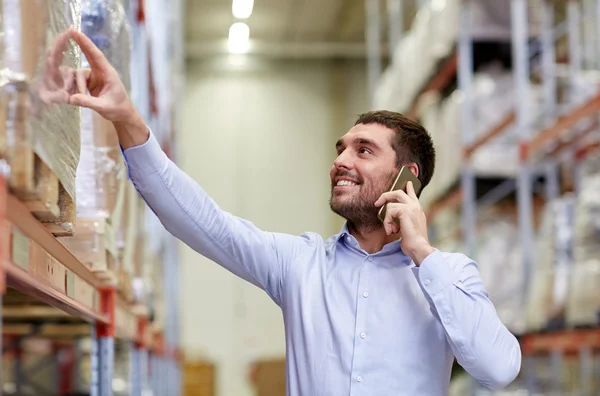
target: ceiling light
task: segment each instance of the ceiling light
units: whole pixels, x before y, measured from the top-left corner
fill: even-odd
[[[228,45],[230,52],[237,53],[244,53],[248,51],[249,47],[249,28],[247,24],[240,22],[236,22],[230,27],[229,32]]]
[[[241,19],[245,19],[250,17],[252,13],[253,9],[254,0],[233,0],[232,7],[232,12],[235,18]]]

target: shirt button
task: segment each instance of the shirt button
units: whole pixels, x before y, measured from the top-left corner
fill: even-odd
[[[447,317],[444,321],[445,324],[450,324],[451,322],[452,321],[448,318]]]
[[[425,286],[429,286],[431,283],[432,282],[428,279],[429,280],[425,280],[424,284]]]
[[[368,256],[367,259],[368,261],[372,262],[373,260],[372,256]]]
[[[366,333],[362,332],[360,335],[360,336],[362,339],[366,338],[367,334],[366,336]]]
[[[359,382],[362,382],[363,378],[360,376],[359,376],[355,379]]]
[[[364,298],[366,298],[370,295],[369,294],[368,292],[364,292],[363,295]]]

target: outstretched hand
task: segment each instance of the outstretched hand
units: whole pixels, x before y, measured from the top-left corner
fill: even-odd
[[[97,46],[84,34],[74,29],[70,29],[57,36],[52,46],[47,52],[42,79],[39,89],[39,95],[42,101],[47,104],[58,103],[68,103],[72,105],[89,108],[95,111],[115,125],[121,147],[126,148],[144,143],[148,139],[149,132],[142,118],[131,101],[123,84],[117,72]],[[90,65],[90,69],[77,69],[61,66],[63,55],[70,39],[74,40],[81,49]]]
[[[117,123],[124,123],[129,121],[133,115],[137,113],[118,74],[101,51],[97,47],[86,35],[74,29],[70,29],[67,34],[78,44],[90,65],[90,69],[79,69],[75,71],[76,92],[69,97],[69,104],[85,107],[94,110],[108,120]]]
[[[409,181],[406,188],[406,192],[402,190],[396,190],[384,193],[380,197],[375,203],[375,206],[380,207],[387,203],[385,218],[383,224],[387,235],[400,233],[401,238],[401,247],[404,253],[410,257],[416,265],[420,265],[426,256],[435,250],[429,243],[427,232],[427,223],[425,214],[420,204],[411,181]]]

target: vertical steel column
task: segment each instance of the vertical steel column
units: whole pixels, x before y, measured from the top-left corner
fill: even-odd
[[[91,341],[90,364],[91,373],[90,378],[90,396],[100,396],[100,352],[99,354],[100,347],[97,335],[96,327],[92,325],[91,330]]]
[[[580,377],[581,395],[591,395],[594,381],[593,365],[592,352],[589,347],[585,347],[580,350],[579,354],[580,366]]]
[[[77,338],[74,344],[74,364],[72,368],[72,375],[74,379],[73,384],[74,389],[73,390],[77,393],[81,392],[82,386],[80,367],[81,368],[82,357],[81,338]]]
[[[21,386],[23,385],[23,376],[22,357],[22,353],[21,344],[22,338],[20,336],[16,338],[14,350],[14,374],[15,390],[16,394],[21,394],[22,390]]]
[[[112,396],[112,382],[114,370],[114,356],[115,340],[113,336],[101,336],[99,339],[100,367],[99,379],[100,389],[99,396]]]
[[[3,318],[2,300],[6,290],[6,276],[5,263],[10,259],[8,247],[8,237],[7,233],[0,233],[0,313],[0,318]],[[4,224],[6,218],[7,196],[7,190],[6,179],[9,175],[10,171],[10,167],[6,161],[2,159],[0,162],[0,224]],[[0,356],[0,396],[2,396],[3,392],[2,384],[4,384],[2,361],[1,354]],[[0,335],[3,333],[3,320],[0,320]],[[0,350],[3,350],[2,339],[0,336]]]
[[[473,102],[472,98],[473,68],[473,53],[471,35],[471,0],[464,0],[460,6],[460,22],[459,53],[459,67],[458,80],[459,88],[463,95],[463,101],[461,109],[461,128],[463,147],[473,143],[475,136],[473,129]],[[476,221],[476,205],[475,176],[470,161],[464,161],[461,174],[462,200],[462,211],[463,233],[465,247],[467,256],[474,257],[475,253]]]
[[[536,364],[537,358],[533,356],[523,356],[523,366],[524,378],[525,386],[529,395],[534,395],[538,394],[536,373],[537,372],[536,368]]]
[[[594,66],[596,70],[600,70],[600,0],[594,0],[595,5],[594,9],[595,31],[594,40],[596,48],[595,47],[596,57],[596,62],[595,66]]]
[[[367,67],[369,94],[370,105],[373,107],[375,105],[374,101],[376,89],[379,82],[382,70],[381,61],[381,26],[379,0],[365,0],[365,13],[366,17],[365,38],[367,49]]]
[[[560,195],[559,182],[559,170],[557,164],[553,161],[549,161],[545,166],[546,179],[545,188],[545,196],[548,201],[556,199]]]
[[[399,42],[401,41],[404,30],[404,14],[403,16],[404,7],[403,0],[387,0],[388,26],[388,44],[390,52],[391,53],[396,49]]]
[[[562,369],[563,355],[562,351],[553,351],[550,356],[551,374],[552,378],[551,380],[552,394],[560,395],[562,391],[562,380],[561,382],[562,374]]]
[[[595,34],[596,31],[595,26],[595,0],[582,0],[583,18],[583,66],[586,70],[593,69],[596,63],[595,43],[596,39]]]
[[[109,317],[110,324],[97,323],[94,336],[96,340],[95,344],[92,348],[98,348],[92,353],[97,355],[97,366],[92,365],[92,377],[97,374],[96,381],[92,380],[92,396],[112,396],[112,382],[114,370],[115,328],[116,290],[114,286],[99,289],[100,297],[100,304],[101,312]]]
[[[135,342],[129,343],[129,385],[130,383],[131,396],[142,396],[141,373],[141,366],[139,350]]]
[[[569,76],[570,80],[569,97],[570,104],[576,103],[578,101],[577,86],[577,78],[582,67],[581,34],[580,26],[581,24],[580,5],[578,0],[569,0],[567,3],[568,38],[569,54]]]
[[[541,9],[541,23],[542,27],[541,32],[542,68],[542,74],[544,97],[544,126],[546,127],[552,124],[557,116],[557,112],[556,97],[557,93],[556,74],[556,58],[554,28],[554,5],[548,0],[544,0]]]
[[[520,165],[517,188],[519,228],[524,269],[525,290],[522,298],[526,298],[532,272],[534,243],[532,215],[533,208],[532,199],[531,171],[527,151],[527,145],[531,136],[529,115],[527,109],[530,98],[529,74],[528,35],[527,0],[511,0],[512,41],[513,61],[515,88],[516,125],[520,138]]]

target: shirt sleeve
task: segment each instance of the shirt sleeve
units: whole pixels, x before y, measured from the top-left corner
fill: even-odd
[[[440,321],[445,330],[448,341],[459,363],[466,371],[483,385],[492,389],[502,388],[511,383],[519,373],[521,362],[521,350],[516,337],[508,331],[497,315],[495,308],[489,298],[479,274],[476,263],[461,254],[446,254],[436,250],[422,262],[417,272],[417,278],[434,313]]]
[[[263,289],[277,304],[281,305],[282,290],[288,266],[307,244],[307,238],[284,234],[265,232],[259,229],[250,222],[234,216],[220,209],[216,204],[196,182],[176,166],[164,153],[151,132],[148,141],[141,145],[123,150],[130,178],[137,191],[169,232],[199,253],[215,262],[240,277]]]

